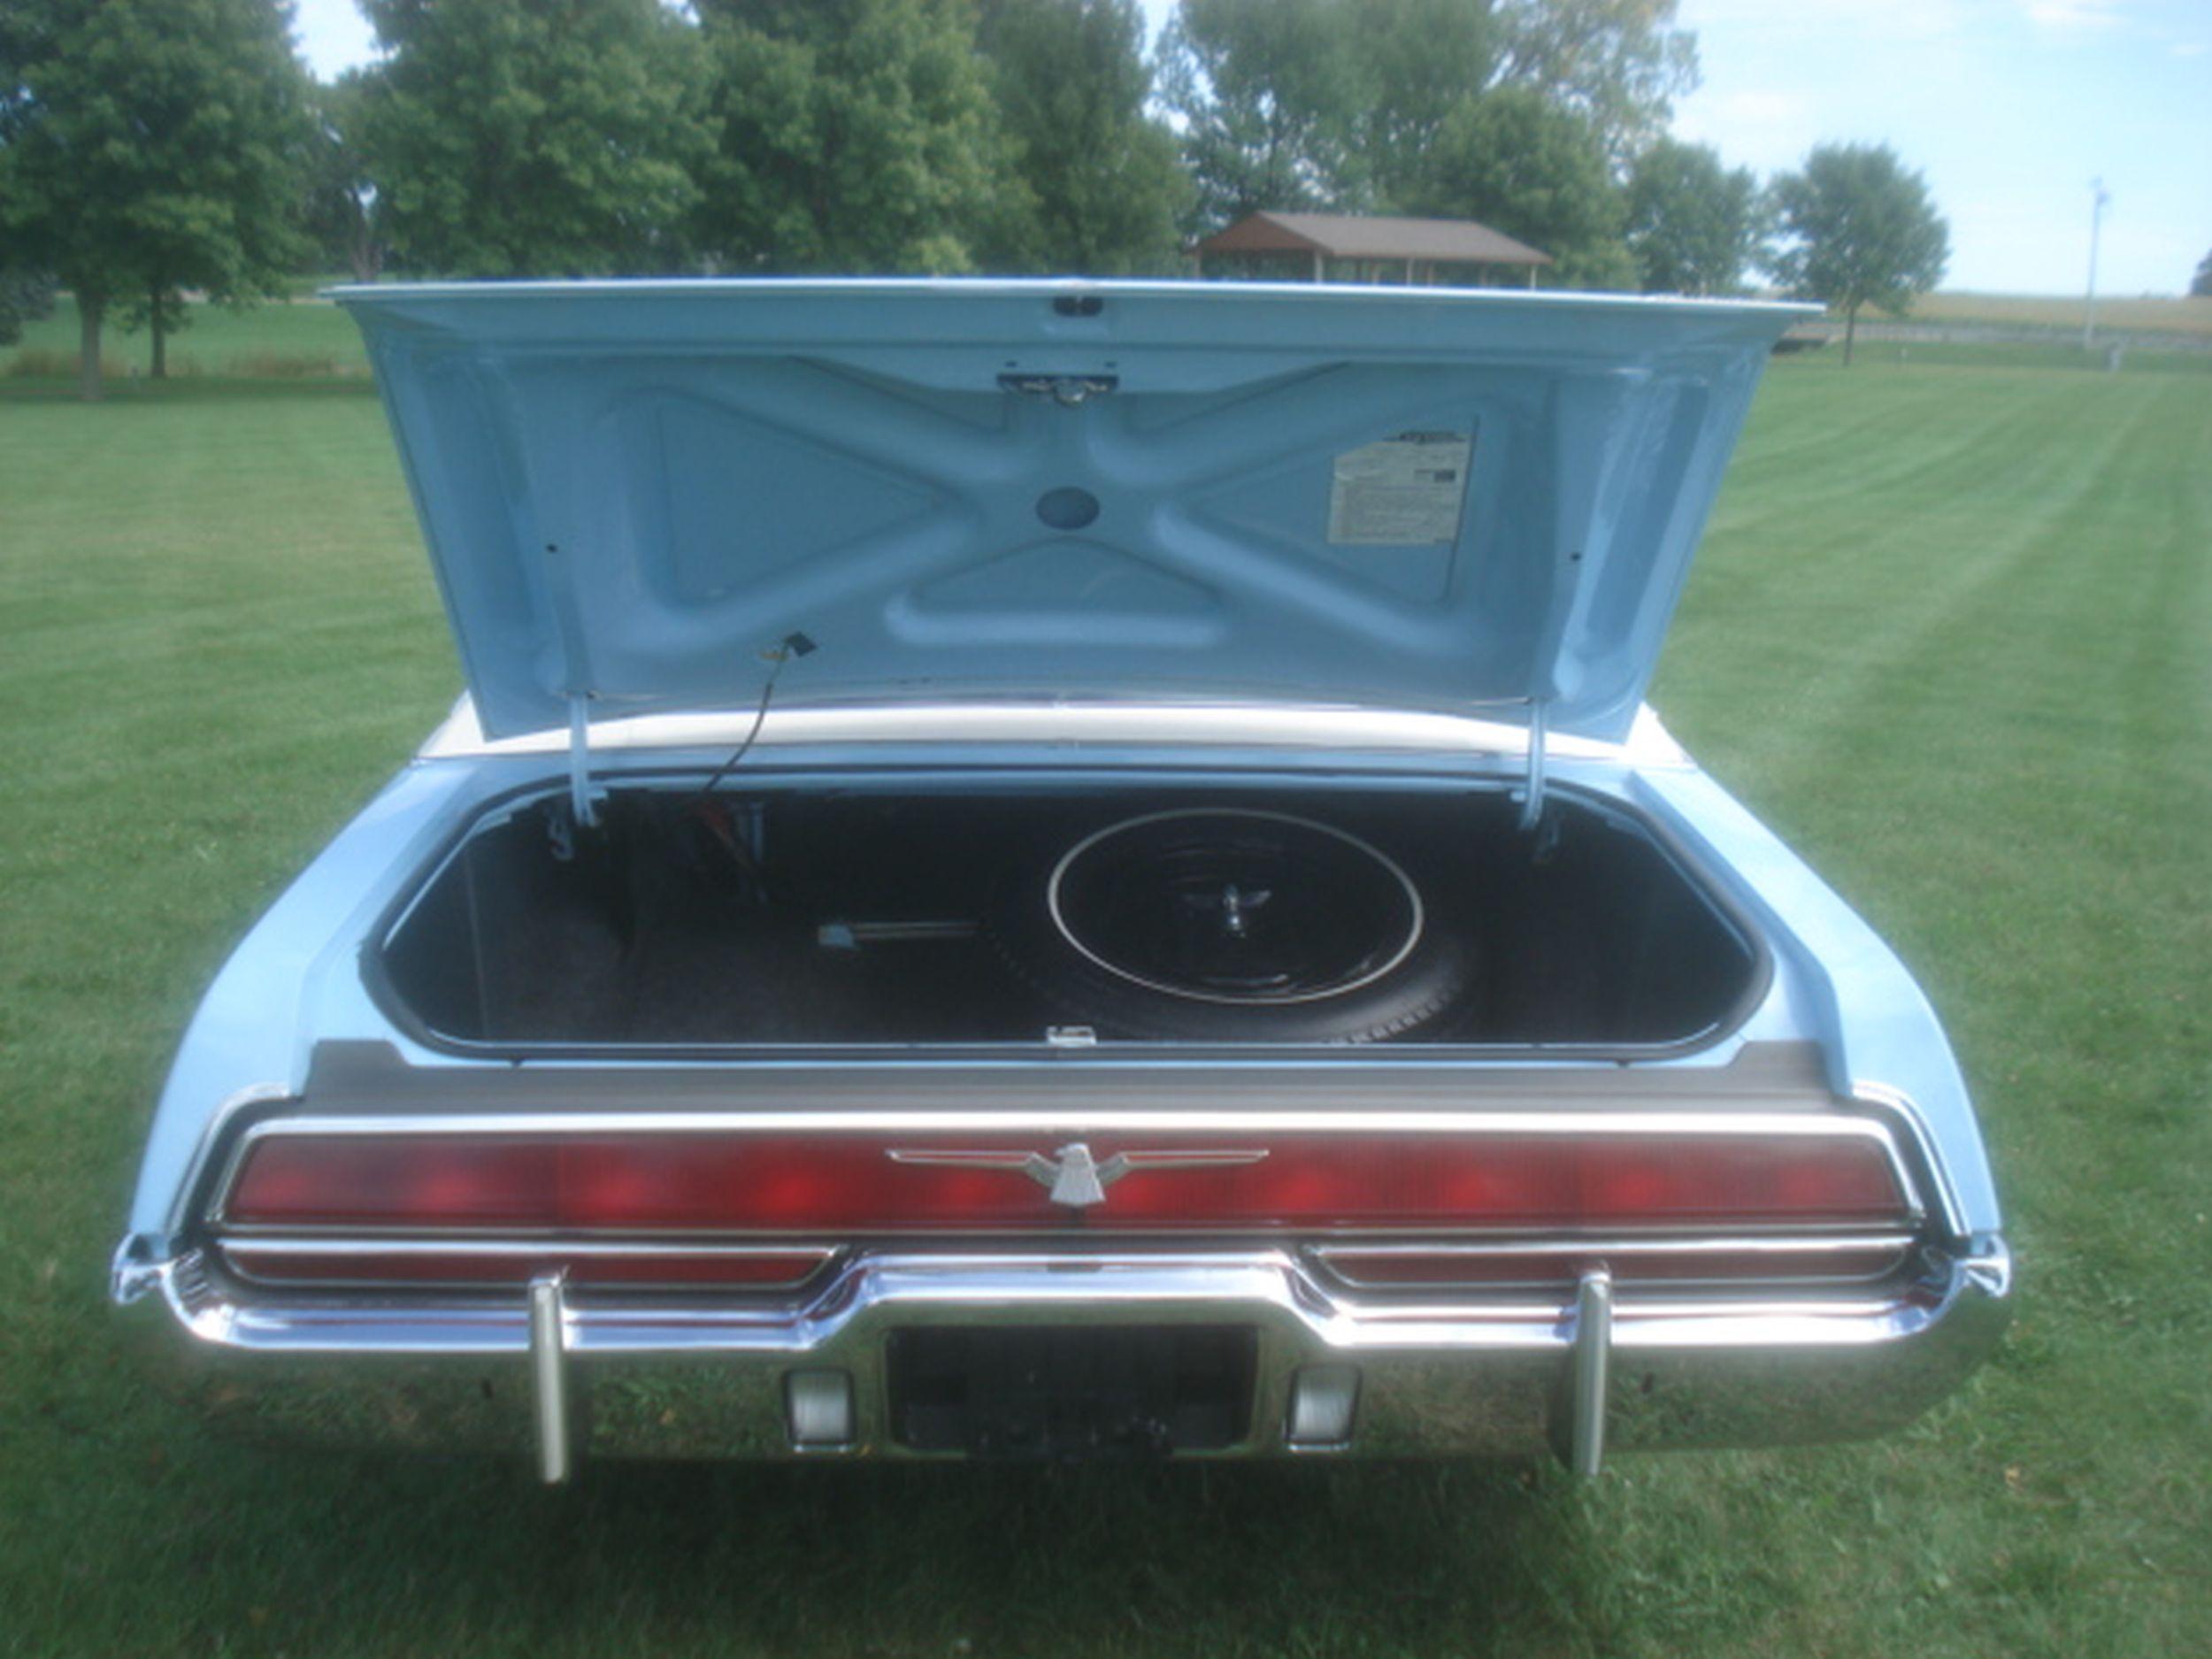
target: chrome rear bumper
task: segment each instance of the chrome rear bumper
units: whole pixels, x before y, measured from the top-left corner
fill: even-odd
[[[916,1455],[893,1436],[885,1356],[889,1333],[917,1326],[1241,1326],[1256,1333],[1258,1361],[1248,1434],[1212,1456],[1304,1453],[1379,1456],[1556,1453],[1594,1469],[1602,1450],[1763,1445],[1866,1437],[1901,1425],[1955,1387],[1993,1347],[2008,1314],[2011,1265],[2001,1239],[1985,1237],[1955,1252],[1924,1251],[1913,1278],[1859,1294],[1709,1297],[1617,1288],[1595,1274],[1564,1304],[1456,1293],[1355,1298],[1286,1249],[1131,1255],[857,1254],[819,1290],[783,1305],[566,1293],[557,1281],[541,1281],[529,1297],[452,1302],[280,1298],[219,1283],[197,1253],[119,1271],[117,1294],[193,1354],[180,1376],[211,1416],[270,1439],[529,1454],[549,1479],[560,1479],[576,1456],[724,1458]],[[1348,1438],[1301,1446],[1291,1431],[1293,1388],[1309,1367],[1357,1370],[1356,1409]],[[795,1444],[792,1374],[835,1372],[849,1379],[850,1430],[835,1444]]]

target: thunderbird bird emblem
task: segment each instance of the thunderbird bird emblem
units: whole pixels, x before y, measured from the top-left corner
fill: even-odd
[[[1106,1189],[1130,1173],[1162,1170],[1230,1167],[1255,1164],[1268,1156],[1264,1149],[1117,1152],[1102,1161],[1095,1158],[1087,1145],[1079,1141],[1062,1147],[1050,1156],[1033,1151],[976,1149],[890,1149],[887,1155],[895,1164],[1001,1170],[1023,1173],[1048,1189],[1051,1202],[1075,1210],[1105,1202]]]

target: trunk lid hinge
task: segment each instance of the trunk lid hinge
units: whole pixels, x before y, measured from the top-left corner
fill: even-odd
[[[588,693],[572,693],[569,697],[569,790],[572,815],[578,827],[589,828],[595,825],[595,796],[590,784],[589,771]]]
[[[1532,702],[1529,715],[1525,780],[1520,794],[1522,808],[1518,821],[1521,830],[1532,832],[1542,819],[1546,784],[1547,704],[1540,700]]]
[[[588,706],[595,681],[578,594],[572,555],[565,553],[560,542],[548,541],[543,549],[550,564],[548,586],[564,661],[569,717],[569,764],[571,807],[574,822],[579,828],[592,828],[596,821],[589,783]]]

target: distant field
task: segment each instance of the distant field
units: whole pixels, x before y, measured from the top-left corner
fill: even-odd
[[[1498,1653],[1566,1659],[2165,1659],[2212,1650],[2212,1032],[2207,826],[2212,817],[2212,379],[1863,361],[1847,373],[1826,354],[1778,365],[1761,393],[1663,663],[1656,702],[1703,761],[1797,844],[1899,947],[1943,1009],[1981,1104],[2021,1270],[2020,1316],[1996,1359],[1961,1397],[1883,1443],[1767,1453],[1626,1457],[1586,1486],[1549,1467],[587,1468],[574,1490],[545,1493],[518,1466],[426,1459],[293,1455],[236,1446],[182,1409],[127,1348],[103,1284],[155,1090],[185,1018],[229,944],[442,713],[458,678],[380,408],[363,384],[174,383],[87,408],[50,385],[0,381],[0,1652],[100,1655],[634,1655],[810,1659],[1436,1659]],[[337,333],[337,312],[295,306],[254,324]]]
[[[310,297],[268,303],[242,311],[208,305],[192,306],[190,325],[169,338],[170,373],[178,377],[339,378],[369,373],[358,331],[346,314],[335,305]],[[79,320],[73,302],[65,297],[51,316],[29,326],[18,348],[0,349],[0,380],[13,378],[57,379],[73,376],[79,349]],[[102,359],[109,379],[124,380],[146,373],[150,342],[144,330],[128,334],[111,326],[104,332]]]
[[[2108,372],[2110,342],[2104,341],[2085,352],[2077,335],[2068,334],[2048,338],[1962,342],[1914,338],[1903,340],[1869,334],[1863,329],[1855,353],[1855,364],[1916,368],[2010,368],[2103,374]],[[2212,375],[2212,350],[2180,349],[2164,349],[2131,342],[2120,351],[2121,373],[2131,376],[2140,373]],[[1843,368],[1840,340],[1833,340],[1817,354],[1801,354],[1778,362],[1778,370],[1794,373]]]
[[[1945,291],[1916,298],[1908,315],[1909,320],[1969,323],[2080,329],[2084,319],[2083,297],[2010,296]],[[2212,335],[2212,297],[2101,298],[2095,306],[2099,326],[2124,330]]]

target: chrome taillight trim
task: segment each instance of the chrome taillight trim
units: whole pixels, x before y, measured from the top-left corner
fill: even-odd
[[[843,1249],[842,1245],[826,1243],[731,1244],[679,1240],[576,1240],[550,1235],[541,1238],[434,1237],[415,1231],[403,1235],[381,1235],[364,1230],[315,1234],[233,1228],[217,1234],[213,1240],[224,1271],[245,1286],[269,1288],[331,1290],[387,1286],[395,1281],[373,1278],[354,1280],[319,1277],[304,1281],[258,1274],[236,1259],[226,1246],[234,1242],[258,1256],[326,1261],[359,1256],[482,1259],[487,1263],[538,1263],[555,1257],[565,1262],[625,1260],[648,1263],[669,1257],[743,1260],[806,1258],[805,1269],[786,1279],[706,1286],[679,1284],[684,1289],[710,1288],[717,1294],[774,1294],[797,1288],[812,1281]],[[465,1289],[480,1285],[506,1287],[508,1279],[459,1280],[432,1286],[407,1280],[407,1289]]]
[[[1701,1138],[1723,1136],[1870,1141],[1879,1148],[1901,1202],[1901,1225],[1916,1227],[1926,1217],[1919,1183],[1886,1118],[1832,1113],[1710,1110],[1658,1114],[1616,1110],[1450,1112],[1306,1110],[1278,1113],[1258,1125],[1248,1114],[1213,1111],[1110,1111],[1079,1116],[1056,1110],[1021,1114],[934,1110],[919,1111],[871,1110],[826,1116],[818,1111],[705,1112],[472,1113],[435,1116],[354,1115],[266,1118],[249,1125],[230,1152],[207,1210],[209,1225],[243,1235],[254,1229],[228,1222],[227,1203],[252,1148],[268,1138],[474,1136],[490,1138],[717,1135],[883,1136],[905,1141],[928,1133],[991,1136],[1009,1143],[1033,1135],[1048,1153],[1056,1137],[1080,1138],[1114,1151],[1113,1138],[1180,1133],[1256,1142],[1277,1137],[1336,1135],[1370,1141],[1398,1134],[1583,1138],[1613,1136]],[[749,1240],[803,1235],[764,1229],[741,1231]],[[686,1236],[731,1236],[737,1230],[712,1230]],[[359,1234],[374,1229],[349,1224],[343,1231]],[[889,1226],[887,1237],[909,1231]],[[288,1225],[286,1233],[310,1231]]]
[[[1416,1281],[1365,1278],[1345,1265],[1347,1260],[1386,1257],[1433,1260],[1465,1257],[1470,1263],[1501,1263],[1520,1257],[1541,1259],[1571,1255],[1610,1266],[1617,1275],[1640,1261],[1750,1256],[1795,1258],[1890,1253],[1896,1260],[1880,1272],[1827,1276],[1799,1272],[1715,1274],[1716,1280],[1753,1287],[1768,1283],[1877,1283],[1901,1263],[1920,1240],[1913,1231],[1821,1232],[1809,1229],[1793,1233],[1649,1236],[1617,1234],[1576,1235],[1563,1232],[1540,1236],[1471,1241],[1446,1238],[1367,1241],[1337,1240],[1307,1246],[1307,1255],[1337,1280],[1353,1289],[1394,1292],[1443,1291],[1455,1286],[1449,1278]]]

